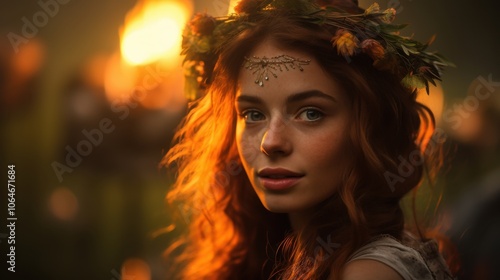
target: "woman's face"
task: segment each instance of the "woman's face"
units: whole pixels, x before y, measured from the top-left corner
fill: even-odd
[[[270,58],[282,55],[287,55],[296,59],[311,60],[307,65],[302,65],[303,72],[297,68],[286,70],[282,62],[283,72],[275,71],[277,78],[270,74],[268,81],[264,80],[262,87],[255,83],[259,73],[254,73],[257,68],[250,69],[242,68],[238,82],[239,89],[237,93],[235,106],[238,116],[236,127],[236,136],[238,151],[245,170],[254,189],[264,206],[272,212],[287,213],[299,213],[310,210],[336,192],[341,182],[341,176],[350,159],[350,150],[348,142],[348,131],[351,124],[350,113],[350,103],[342,89],[320,66],[311,56],[304,53],[280,48],[267,39],[255,49],[249,57]]]

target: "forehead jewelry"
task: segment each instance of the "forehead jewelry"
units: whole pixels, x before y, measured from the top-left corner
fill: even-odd
[[[265,81],[269,81],[269,74],[271,74],[274,78],[278,78],[276,72],[283,72],[283,67],[287,71],[298,68],[301,72],[305,69],[301,66],[310,64],[310,60],[303,60],[299,59],[286,55],[279,55],[271,58],[254,56],[250,58],[245,57],[245,63],[244,65],[245,69],[253,71],[252,74],[257,74],[256,78],[255,83],[262,87],[263,87]]]

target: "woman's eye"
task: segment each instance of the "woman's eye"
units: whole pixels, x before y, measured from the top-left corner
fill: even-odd
[[[257,122],[263,120],[265,118],[263,114],[257,111],[246,111],[242,113],[242,117],[244,118],[246,123]]]
[[[322,118],[324,115],[321,111],[314,109],[307,109],[300,113],[299,118],[299,119],[307,121],[316,121]]]

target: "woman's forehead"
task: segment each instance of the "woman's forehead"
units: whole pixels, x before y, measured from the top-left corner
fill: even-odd
[[[311,65],[315,63],[311,58],[311,56],[303,52],[280,46],[270,39],[266,39],[256,46],[243,60],[238,79],[240,88],[248,85],[248,81],[252,84],[263,88],[268,84],[280,78],[283,79],[290,78],[297,75],[287,75],[293,72],[306,72]]]
[[[312,56],[291,46],[286,46],[269,37],[260,42],[259,44],[248,53],[247,57],[258,56],[262,56],[273,57],[278,56],[284,53],[297,58],[308,59],[310,60]]]

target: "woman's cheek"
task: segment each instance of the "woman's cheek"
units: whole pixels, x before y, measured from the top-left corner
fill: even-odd
[[[308,141],[303,143],[308,143],[308,151],[307,156],[309,157],[309,161],[318,168],[326,167],[330,168],[333,166],[337,166],[343,164],[347,160],[346,156],[349,152],[349,148],[346,137],[337,131],[332,131],[332,133],[326,133],[321,135],[317,135]]]
[[[260,144],[259,137],[258,133],[250,133],[247,131],[238,131],[237,142],[238,140],[238,150],[243,161],[249,165],[253,165],[252,164],[260,153]]]

